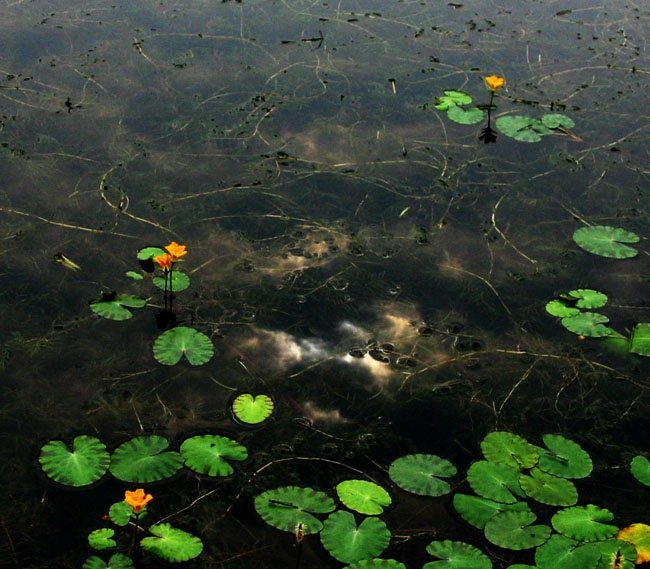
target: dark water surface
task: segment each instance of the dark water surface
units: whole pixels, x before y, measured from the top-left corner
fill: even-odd
[[[648,450],[649,359],[615,351],[603,340],[577,337],[544,311],[546,302],[574,288],[591,288],[607,293],[610,326],[628,337],[636,322],[650,321],[648,94],[648,6],[641,2],[352,1],[38,1],[2,0],[0,14],[0,233],[1,246],[0,567],[79,567],[92,552],[85,541],[112,503],[133,487],[108,478],[86,490],[56,487],[39,471],[38,450],[48,440],[90,433],[112,448],[139,434],[160,434],[177,444],[189,435],[213,431],[246,444],[250,458],[231,477],[215,481],[184,472],[170,481],[145,486],[155,497],[149,512],[201,537],[206,547],[191,567],[292,567],[296,556],[293,535],[267,526],[253,508],[253,497],[270,488],[292,484],[327,490],[361,471],[389,488],[394,504],[383,517],[394,536],[384,555],[416,569],[432,559],[424,550],[433,538],[464,540],[487,552],[495,568],[534,561],[530,551],[514,554],[489,543],[455,514],[450,496],[420,499],[393,486],[385,470],[394,459],[408,453],[432,453],[451,460],[459,469],[451,487],[466,494],[465,469],[481,456],[479,442],[492,430],[512,431],[539,445],[546,432],[577,441],[594,459],[594,474],[579,483],[580,504],[594,503],[613,510],[617,526],[648,521],[648,491],[629,475],[629,459]],[[136,251],[172,241],[187,245],[183,266],[192,283],[174,299],[175,319],[210,336],[216,355],[204,366],[158,364],[152,353],[163,298],[147,279],[135,282],[124,273],[139,270]],[[498,133],[495,145],[477,139],[485,124],[459,125],[433,106],[444,90],[461,90],[485,106],[491,99],[483,77],[504,76],[491,117],[561,112],[575,121],[571,136],[559,132],[528,144]],[[622,261],[593,255],[576,246],[571,234],[584,224],[620,226],[641,236],[636,257]],[[233,423],[227,406],[236,390],[271,394],[278,407],[271,421],[255,431]],[[110,291],[141,295],[150,305],[121,322],[100,318],[90,311],[88,301]],[[340,567],[313,535],[304,541],[302,567]],[[52,260],[60,252],[82,268],[75,272]]]

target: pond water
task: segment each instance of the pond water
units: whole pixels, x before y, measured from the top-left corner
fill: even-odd
[[[434,559],[425,549],[434,540],[464,541],[482,550],[495,568],[534,561],[534,548],[516,552],[497,546],[459,516],[451,503],[456,493],[472,494],[466,468],[483,457],[479,443],[491,431],[509,431],[539,446],[547,433],[572,439],[591,455],[595,469],[576,483],[580,503],[611,509],[617,527],[648,521],[648,489],[630,475],[629,460],[648,451],[649,359],[632,353],[627,339],[591,338],[592,324],[574,334],[544,309],[548,302],[577,288],[606,293],[607,305],[596,309],[615,332],[628,339],[637,323],[650,322],[648,95],[648,6],[635,1],[488,1],[308,0],[46,1],[2,0],[0,50],[0,205],[2,341],[0,395],[0,567],[79,567],[93,554],[107,560],[114,551],[92,551],[86,538],[93,529],[114,526],[102,516],[130,490],[143,487],[154,496],[147,520],[168,522],[203,539],[203,551],[190,567],[343,567],[312,534],[297,546],[295,536],[263,522],[253,502],[263,491],[290,485],[320,489],[335,498],[339,481],[371,478],[388,489],[393,503],[381,517],[393,536],[382,556],[415,569]],[[248,454],[230,476],[210,478],[185,468],[169,479],[148,484],[123,482],[108,474],[89,487],[71,488],[48,479],[38,463],[44,443],[87,434],[101,439],[110,451],[134,436],[166,436],[173,451],[189,436],[206,433],[228,437],[246,446]],[[396,458],[413,453],[437,454],[457,467],[449,493],[436,498],[413,495],[392,483],[387,468]],[[176,269],[189,276],[189,287],[173,292],[172,310],[137,260],[139,249],[175,242],[188,247]],[[204,365],[163,365],[154,358],[155,339],[173,326],[191,327],[209,338],[215,353]],[[593,226],[620,227],[639,236],[634,257],[621,259],[592,254],[573,241],[575,230]],[[276,404],[272,417],[255,429],[235,423],[229,410],[235,394],[268,394]],[[503,117],[559,114],[574,121],[522,142],[501,131]],[[129,319],[117,321],[94,314],[88,302],[116,292],[147,300]],[[460,124],[436,102],[451,89],[473,98],[454,110],[481,115],[474,124]],[[494,143],[484,137],[491,94],[484,76],[505,77],[489,108]],[[126,545],[139,567],[169,566],[147,553],[132,549]],[[546,525],[558,508],[537,505],[533,510]]]

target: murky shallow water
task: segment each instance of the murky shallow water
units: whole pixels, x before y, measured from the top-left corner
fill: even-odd
[[[451,460],[460,469],[453,486],[463,492],[466,467],[481,456],[478,444],[490,430],[509,430],[539,445],[544,433],[558,433],[577,441],[594,457],[595,473],[580,486],[581,501],[611,508],[618,526],[647,521],[626,463],[647,449],[648,360],[612,352],[600,340],[580,340],[543,311],[547,301],[573,288],[594,288],[610,295],[605,311],[614,329],[628,335],[636,322],[648,320],[647,10],[637,3],[525,3],[329,2],[73,2],[3,2],[0,39],[2,304],[2,557],[7,567],[79,567],[90,553],[85,538],[127,487],[111,478],[86,491],[55,488],[40,474],[37,459],[42,443],[83,433],[97,435],[112,448],[137,434],[162,434],[176,444],[193,433],[218,432],[246,444],[251,458],[225,481],[202,480],[188,474],[146,488],[156,496],[150,508],[157,520],[179,511],[206,492],[217,491],[173,518],[174,524],[201,536],[207,546],[195,567],[269,567],[294,565],[293,536],[266,526],[253,510],[253,497],[268,488],[291,484],[330,490],[355,468],[390,485],[384,468],[407,452],[433,453]],[[176,319],[211,336],[216,356],[205,366],[161,366],[151,355],[162,298],[146,281],[132,282],[124,272],[137,269],[136,250],[176,240],[189,248],[183,267],[192,284],[175,299]],[[498,550],[456,516],[449,496],[422,501],[392,486],[394,506],[384,517],[394,536],[385,555],[417,568],[432,558],[423,552],[432,538],[463,539],[489,552],[496,567],[533,560]],[[574,137],[556,134],[529,145],[497,133],[496,145],[477,140],[483,125],[459,125],[434,108],[435,98],[450,88],[465,91],[480,105],[490,101],[483,77],[494,74],[507,78],[492,115],[561,112],[575,120]],[[572,242],[572,232],[586,223],[623,227],[641,236],[638,257],[623,261],[590,255]],[[270,423],[257,431],[243,429],[232,422],[227,406],[235,390],[270,393],[279,407]],[[149,297],[149,306],[122,323],[99,318],[89,310],[88,301],[110,290]],[[313,537],[304,542],[303,567],[338,567]],[[83,268],[74,272],[51,260],[59,251]],[[313,428],[294,420],[307,416]]]

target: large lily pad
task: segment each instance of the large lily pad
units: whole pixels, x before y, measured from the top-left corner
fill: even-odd
[[[578,335],[589,337],[604,337],[612,334],[612,329],[605,325],[609,321],[608,317],[599,313],[591,312],[584,312],[576,316],[562,318],[561,323],[570,331]]]
[[[629,351],[644,356],[650,356],[650,323],[637,323],[632,332]]]
[[[458,106],[452,106],[447,112],[447,116],[452,120],[460,124],[475,124],[482,121],[484,117],[483,111],[477,108],[464,109]]]
[[[89,302],[90,308],[99,315],[105,318],[121,321],[131,318],[134,314],[127,308],[140,308],[144,307],[146,303],[144,299],[134,295],[124,294],[119,294],[112,292],[102,294],[102,296]]]
[[[523,142],[537,142],[541,140],[541,135],[551,134],[554,132],[547,127],[540,121],[530,117],[518,115],[500,116],[496,121],[496,126],[498,130],[507,136]]]
[[[618,539],[632,544],[636,549],[638,556],[636,562],[638,564],[650,561],[650,526],[640,523],[635,523],[619,531],[616,537]]]
[[[377,558],[373,559],[363,560],[349,565],[344,569],[407,569],[404,564],[392,559],[386,559]]]
[[[581,448],[578,444],[571,440],[559,435],[546,434],[542,439],[549,450],[543,449],[539,451],[540,456],[538,466],[539,469],[550,474],[565,478],[584,478],[590,475],[593,467],[592,461],[588,453]]]
[[[576,488],[572,482],[564,478],[560,478],[544,472],[537,468],[530,469],[529,475],[521,475],[519,481],[522,489],[528,496],[544,504],[556,506],[569,506],[574,505],[577,501],[578,496]]]
[[[188,275],[179,271],[173,271],[172,273],[171,282],[172,286],[171,288],[173,292],[179,292],[185,290],[189,287],[190,283],[190,279]],[[158,276],[153,278],[153,283],[160,289],[164,290],[167,278],[162,276]]]
[[[266,420],[272,413],[274,409],[274,403],[272,398],[265,394],[254,395],[250,393],[242,393],[235,398],[232,404],[232,412],[235,418],[243,423],[251,425],[258,424]]]
[[[605,257],[621,259],[630,258],[637,255],[637,250],[625,244],[630,243],[636,243],[641,239],[637,235],[621,228],[616,228],[609,226],[590,226],[577,229],[573,235],[574,241],[582,248],[591,253]]]
[[[158,337],[154,343],[153,350],[154,356],[158,362],[167,365],[174,365],[179,362],[184,354],[191,365],[202,365],[212,358],[214,351],[212,343],[207,336],[190,327],[180,326],[166,331]]]
[[[462,542],[447,540],[442,541],[434,541],[427,546],[427,552],[431,555],[439,559],[439,561],[433,561],[425,564],[422,569],[492,569],[492,564],[489,558],[477,548],[469,544]]]
[[[554,534],[546,543],[537,548],[535,555],[535,563],[539,569],[594,569],[598,563],[601,555],[598,547],[594,544],[579,545],[579,542],[558,534]]]
[[[372,482],[364,480],[355,479],[341,482],[336,487],[337,494],[342,503],[347,507],[360,513],[370,515],[377,515],[382,513],[384,508],[390,505],[392,501],[388,492],[382,487]]]
[[[134,565],[131,558],[121,553],[116,553],[110,557],[109,561],[107,562],[96,556],[92,556],[86,559],[82,565],[82,569],[134,569]]]
[[[186,465],[197,473],[209,476],[227,476],[235,472],[228,461],[243,461],[249,456],[246,447],[231,439],[222,436],[207,434],[188,438],[181,444],[180,451]]]
[[[365,517],[358,526],[352,513],[345,511],[335,511],[324,522],[324,526],[320,536],[323,547],[336,559],[344,563],[353,563],[365,559],[370,559],[379,555],[386,549],[390,540],[390,532],[382,520],[375,517]]]
[[[583,288],[571,290],[568,295],[576,299],[575,306],[579,308],[588,309],[603,307],[607,302],[608,298],[604,293],[591,289],[586,289]]]
[[[91,532],[88,536],[88,543],[93,549],[100,550],[104,550],[111,549],[117,546],[117,542],[113,538],[115,531],[111,528],[101,528]]]
[[[481,443],[482,452],[488,461],[501,462],[520,469],[532,468],[537,462],[539,458],[537,448],[518,435],[508,432],[498,431],[487,434]]]
[[[552,518],[551,523],[556,531],[570,538],[588,542],[605,540],[615,535],[619,529],[616,526],[604,523],[613,519],[612,511],[590,504],[585,506],[577,506],[560,510]]]
[[[477,461],[470,466],[467,473],[467,480],[471,487],[478,495],[488,499],[509,504],[517,502],[517,496],[524,496],[519,484],[519,477],[520,473],[518,469],[514,467],[504,463],[485,461]]]
[[[322,514],[332,512],[335,508],[334,500],[323,492],[308,488],[293,486],[287,486],[266,491],[255,498],[255,509],[265,522],[278,529],[293,533],[301,523],[304,535],[320,532],[323,527],[322,522],[312,514]]]
[[[89,485],[100,479],[108,470],[110,462],[110,455],[103,443],[95,437],[84,435],[79,435],[73,441],[71,451],[63,441],[57,440],[50,441],[41,448],[39,459],[41,467],[47,476],[61,484],[77,487]]]
[[[137,437],[125,442],[116,448],[111,459],[110,470],[111,474],[122,481],[136,483],[146,483],[158,481],[173,476],[183,465],[183,459],[177,451],[165,451],[170,444],[166,438],[155,435]]]
[[[531,511],[526,503],[522,502],[517,502],[510,504],[505,504],[477,496],[461,494],[458,493],[454,495],[453,502],[454,507],[461,517],[468,523],[481,530],[485,528],[486,523],[495,516],[503,512],[510,511]]]
[[[439,478],[448,478],[456,475],[456,468],[450,461],[431,454],[414,454],[401,457],[392,462],[389,468],[389,476],[398,486],[404,490],[420,495],[425,495],[437,497],[446,494],[450,491],[450,484]]]
[[[598,548],[601,554],[601,558],[596,569],[611,569],[616,567],[618,569],[633,569],[638,556],[637,550],[633,545],[618,539],[610,539],[594,543]],[[619,564],[618,566],[614,565],[616,560]]]
[[[500,513],[489,520],[485,526],[485,537],[492,543],[506,549],[521,550],[536,547],[547,541],[551,533],[551,528],[546,525],[530,525],[538,518],[531,510],[521,510]]]
[[[444,91],[444,96],[438,97],[438,102],[434,106],[436,109],[444,111],[454,107],[457,105],[462,105],[472,103],[472,97],[460,91],[453,90]]]
[[[638,481],[647,486],[650,486],[650,462],[645,456],[638,455],[633,458],[630,464],[630,469],[632,474]]]
[[[150,527],[149,530],[155,537],[146,537],[142,539],[140,543],[142,548],[147,551],[168,562],[184,562],[195,558],[199,556],[203,549],[203,543],[199,538],[189,533],[174,527],[167,523],[161,523]]]

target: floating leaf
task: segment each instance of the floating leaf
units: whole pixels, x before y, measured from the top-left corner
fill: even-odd
[[[637,323],[633,329],[630,341],[630,350],[628,351],[644,356],[650,356],[650,323]]]
[[[365,559],[369,559],[381,554],[389,544],[390,538],[390,532],[382,520],[375,517],[367,517],[362,520],[361,524],[357,525],[354,515],[346,511],[338,511],[331,514],[324,522],[324,526],[321,532],[321,541],[326,550],[336,559],[344,563],[353,563]]]
[[[364,560],[348,565],[345,569],[406,569],[404,564],[392,559],[383,559],[378,558],[374,559]]]
[[[112,538],[115,534],[114,530],[110,528],[102,528],[92,531],[88,536],[88,543],[93,549],[100,550],[104,550],[113,548],[117,546],[117,542]]]
[[[190,283],[190,279],[188,275],[179,271],[173,271],[171,280],[172,284],[172,292],[179,292],[185,290],[189,287]],[[165,286],[166,278],[161,276],[153,277],[153,283],[160,289],[164,290]]]
[[[617,539],[610,539],[594,543],[598,548],[601,554],[601,558],[596,569],[633,569],[638,556],[637,552],[634,546],[624,541]],[[614,561],[618,561],[619,565],[615,566]]]
[[[462,542],[447,540],[442,541],[434,541],[427,546],[427,552],[431,555],[440,559],[440,561],[435,561],[425,564],[422,569],[492,569],[492,564],[489,558],[477,548],[469,544]]]
[[[547,127],[551,129],[555,129],[561,127],[568,129],[574,127],[575,125],[574,121],[570,118],[564,115],[560,114],[546,114],[541,117],[541,122]]]
[[[335,508],[335,502],[324,493],[313,489],[294,486],[287,486],[267,491],[255,497],[255,509],[265,522],[278,529],[294,533],[298,525],[302,523],[304,535],[320,532],[323,526],[322,522],[311,514],[320,514],[332,512]]]
[[[593,466],[592,461],[588,453],[581,448],[578,444],[571,440],[558,435],[547,434],[543,438],[544,443],[549,450],[540,449],[540,456],[538,466],[539,469],[550,474],[564,478],[585,478],[591,473]]]
[[[447,91],[444,91],[445,95],[438,97],[438,101],[434,108],[444,111],[454,107],[454,106],[468,104],[472,102],[472,97],[460,91],[451,90]]]
[[[495,501],[510,504],[517,502],[516,496],[522,496],[524,495],[519,485],[519,469],[504,463],[485,461],[477,461],[470,466],[467,473],[467,481],[475,492],[481,496]]]
[[[492,543],[506,549],[521,550],[536,547],[547,541],[551,533],[551,528],[546,525],[531,525],[538,517],[528,509],[526,510],[503,512],[490,519],[485,526],[485,537]]]
[[[58,483],[76,487],[85,486],[97,481],[107,472],[110,462],[110,455],[105,446],[98,438],[85,435],[76,436],[73,442],[71,451],[63,441],[57,440],[50,441],[41,448],[39,459],[42,468],[46,475]]]
[[[608,298],[604,293],[591,289],[575,289],[568,293],[570,296],[577,299],[575,306],[579,308],[588,309],[601,307],[605,305],[608,299]]]
[[[561,323],[570,331],[578,335],[589,337],[604,337],[610,335],[613,330],[604,324],[610,321],[608,317],[599,313],[591,312],[584,312],[576,316],[562,318]]]
[[[158,337],[154,343],[153,350],[154,356],[159,363],[166,365],[174,365],[179,362],[184,354],[191,365],[202,365],[212,358],[214,351],[212,343],[207,336],[190,327],[179,326],[165,332]]]
[[[613,520],[613,514],[608,510],[590,504],[586,506],[576,506],[558,511],[552,518],[551,523],[556,531],[570,538],[588,542],[605,540],[617,534],[618,528],[610,524],[602,523]]]
[[[113,454],[110,466],[110,473],[120,480],[127,482],[147,483],[162,480],[175,474],[183,466],[183,459],[177,451],[165,451],[169,445],[169,441],[163,437],[155,435],[136,437],[127,441],[116,448]]]
[[[538,468],[533,468],[528,475],[521,475],[519,481],[522,489],[528,496],[544,504],[556,506],[569,506],[574,505],[577,501],[578,496],[576,488],[571,481],[548,474],[542,471]]]
[[[132,506],[124,501],[114,503],[110,506],[108,515],[112,522],[119,526],[126,526],[135,514]]]
[[[600,552],[598,548],[595,544],[588,544],[580,546],[577,541],[568,538],[562,535],[554,534],[546,543],[538,547],[535,553],[535,560],[536,564],[539,569],[594,569],[598,563],[600,558]]]
[[[647,486],[650,486],[650,462],[645,456],[638,455],[633,458],[630,465],[630,469],[632,474],[638,481]]]
[[[565,300],[561,299],[554,299],[547,303],[545,307],[546,311],[550,314],[557,317],[568,317],[575,316],[581,313],[579,309],[569,305]]]
[[[482,121],[484,117],[483,111],[477,108],[463,109],[457,106],[452,106],[447,112],[448,117],[455,122],[466,125],[475,124]]]
[[[390,496],[384,488],[372,482],[368,481],[355,479],[343,481],[336,486],[337,495],[342,503],[348,508],[363,514],[372,515],[382,514],[383,508],[390,505],[392,501]]]
[[[128,271],[124,274],[134,280],[143,280],[143,275],[134,271]]]
[[[187,439],[181,444],[180,451],[186,465],[197,473],[212,476],[227,476],[233,473],[233,469],[228,461],[244,461],[248,456],[246,447],[231,439],[222,436],[207,434],[192,437]]]
[[[616,228],[609,226],[589,226],[577,229],[573,235],[574,241],[582,248],[591,253],[605,257],[621,259],[630,258],[636,256],[638,252],[624,243],[637,243],[640,239],[638,235],[620,228]]]
[[[137,253],[137,258],[139,261],[143,261],[151,259],[154,257],[163,255],[167,252],[163,249],[158,247],[147,247],[140,249]]]
[[[134,295],[111,293],[103,293],[102,296],[89,302],[90,308],[99,315],[105,318],[119,321],[129,319],[134,315],[127,308],[140,308],[146,305],[145,300]]]
[[[495,431],[487,435],[481,443],[481,450],[488,461],[501,462],[520,469],[532,468],[537,462],[539,457],[537,448],[518,435],[509,432]]]
[[[461,517],[468,523],[481,530],[483,530],[488,521],[498,514],[508,511],[531,511],[526,503],[522,502],[517,502],[510,504],[505,504],[477,496],[460,494],[455,494],[453,500],[454,507]]]
[[[199,538],[189,533],[174,527],[167,523],[161,523],[150,527],[149,530],[155,537],[147,537],[142,539],[140,543],[143,549],[151,553],[168,562],[184,562],[195,558],[199,556],[203,549],[203,543]]]
[[[253,395],[249,393],[242,393],[235,398],[232,404],[232,412],[236,419],[247,424],[258,424],[266,420],[272,413],[274,409],[274,403],[271,397],[265,394]]]
[[[112,555],[107,563],[97,556],[92,556],[86,559],[82,565],[82,569],[134,569],[133,561],[127,556],[121,553],[117,553]]]
[[[393,482],[404,490],[420,495],[425,495],[437,497],[446,494],[450,491],[450,485],[439,478],[448,478],[456,475],[456,467],[447,460],[431,454],[414,454],[401,457],[392,462],[389,468],[389,475]]]
[[[541,140],[541,135],[551,134],[554,132],[547,127],[540,121],[531,117],[516,115],[499,117],[496,121],[496,126],[498,130],[507,136],[523,142],[537,142]]]
[[[617,539],[630,543],[635,547],[638,555],[636,562],[638,564],[650,561],[650,526],[640,523],[636,523],[620,530],[616,536]]]

